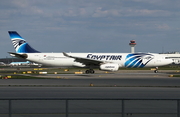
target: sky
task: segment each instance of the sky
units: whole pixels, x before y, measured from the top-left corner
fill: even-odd
[[[122,53],[127,53],[131,51],[129,44],[130,40],[135,40],[137,44],[135,48],[135,52],[151,52],[155,53],[180,51],[180,0],[0,0],[0,58],[11,56],[6,52],[15,52],[15,51],[7,31],[16,31],[35,49],[42,52],[83,52]]]

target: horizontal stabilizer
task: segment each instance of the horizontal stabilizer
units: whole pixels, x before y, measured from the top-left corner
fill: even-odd
[[[8,52],[10,55],[16,57],[26,59],[28,57],[27,54],[22,54],[10,52]]]

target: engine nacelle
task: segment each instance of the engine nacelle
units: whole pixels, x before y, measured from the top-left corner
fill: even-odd
[[[100,70],[109,71],[118,71],[119,67],[119,65],[115,63],[108,63],[100,65]]]

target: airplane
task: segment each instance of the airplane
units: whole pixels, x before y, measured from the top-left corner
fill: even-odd
[[[28,65],[32,64],[28,61],[24,62],[12,62],[8,65],[16,66],[23,65]]]
[[[7,52],[12,56],[13,56],[25,59],[25,60],[33,62],[42,64],[43,65],[53,66],[62,67],[85,67],[89,69],[84,72],[87,74],[91,74],[95,73],[94,68],[99,68],[100,70],[107,71],[117,71],[122,67],[133,68],[154,67],[164,66],[167,65],[172,64],[172,59],[166,59],[166,56],[160,55],[161,54],[149,53],[68,53],[64,52],[58,53],[43,53],[33,48],[27,43],[25,39],[20,36],[16,31],[8,31],[9,35],[14,47],[16,52]],[[154,71],[157,72],[157,69]]]

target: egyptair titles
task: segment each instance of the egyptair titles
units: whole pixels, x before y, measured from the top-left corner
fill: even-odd
[[[121,60],[122,59],[122,55],[97,55],[89,54],[88,53],[87,58],[91,59],[100,60]]]

